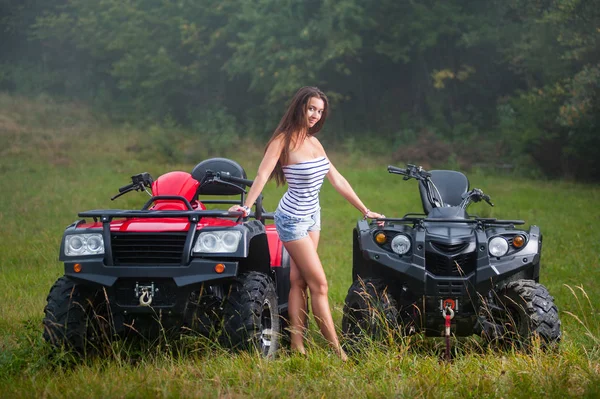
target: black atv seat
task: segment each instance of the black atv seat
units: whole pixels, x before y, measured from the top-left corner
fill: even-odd
[[[191,173],[192,177],[202,183],[207,171],[209,170],[216,173],[219,172],[228,172],[231,176],[246,179],[246,174],[244,170],[239,164],[232,160],[225,158],[212,158],[203,161],[195,166]],[[237,184],[224,184],[216,182],[202,185],[198,190],[197,195],[239,195],[245,192],[245,186]]]
[[[448,206],[458,206],[462,201],[462,194],[469,190],[469,182],[466,176],[460,172],[449,170],[432,170],[430,178],[437,188],[444,204]],[[419,184],[419,189],[422,203],[425,214],[429,214],[434,207],[427,198],[424,183],[420,181]],[[433,196],[436,197],[436,193],[432,192]]]

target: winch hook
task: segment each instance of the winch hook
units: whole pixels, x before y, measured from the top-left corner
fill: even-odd
[[[151,293],[146,288],[142,290],[142,294],[140,295],[139,302],[140,306],[150,306],[152,302],[153,298]]]
[[[442,310],[442,314],[444,318],[448,318],[448,315],[450,320],[454,318],[454,311],[448,304],[444,310]]]

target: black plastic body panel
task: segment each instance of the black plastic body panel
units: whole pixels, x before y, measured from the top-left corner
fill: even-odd
[[[443,329],[442,304],[443,299],[451,299],[460,303],[452,323],[457,335],[469,335],[473,333],[476,322],[480,295],[485,296],[490,290],[508,282],[516,276],[539,281],[541,245],[541,234],[538,226],[531,226],[528,231],[516,229],[508,223],[490,224],[473,222],[461,223],[455,220],[433,220],[424,218],[397,222],[389,221],[382,227],[360,220],[353,232],[353,279],[376,278],[387,282],[390,292],[395,295],[400,307],[417,307],[420,311],[422,327],[428,335],[439,335]],[[519,233],[527,238],[526,244],[522,248],[508,252],[505,256],[498,258],[491,256],[488,251],[488,240],[496,236],[511,236]],[[411,238],[411,249],[402,256],[392,252],[390,247],[377,244],[373,236],[380,231],[384,231],[387,238],[401,233]]]

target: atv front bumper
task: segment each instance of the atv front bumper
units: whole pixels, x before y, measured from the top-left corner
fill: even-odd
[[[158,280],[171,279],[177,287],[182,287],[209,281],[225,279],[236,276],[238,272],[238,261],[222,261],[203,259],[193,259],[188,266],[154,266],[150,265],[138,266],[108,266],[104,264],[102,256],[95,259],[70,260],[64,263],[65,275],[78,280],[97,284],[107,287],[112,287],[118,279],[131,279]],[[224,266],[223,272],[219,273],[214,269],[218,263]]]
[[[106,266],[101,258],[91,260],[90,258],[84,260],[65,262],[65,275],[88,287],[98,287],[93,289],[104,289],[111,308],[113,314],[128,315],[148,315],[154,317],[158,311],[165,316],[180,316],[189,312],[190,300],[199,299],[198,293],[207,292],[211,286],[216,286],[238,274],[238,261],[227,262],[203,259],[193,259],[189,266]],[[215,269],[216,264],[224,265],[223,273],[218,273]],[[194,291],[197,295],[193,296]]]

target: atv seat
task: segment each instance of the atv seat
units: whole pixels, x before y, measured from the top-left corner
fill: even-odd
[[[202,182],[205,177],[208,170],[215,172],[228,172],[231,176],[246,179],[246,174],[244,170],[239,164],[232,160],[224,158],[213,158],[202,161],[195,166],[191,173],[193,178],[199,181],[201,185],[198,190],[197,195],[240,195],[245,193],[245,186],[238,184],[226,184],[215,182],[207,184],[202,184]]]
[[[462,194],[469,190],[469,182],[466,176],[460,172],[449,170],[432,170],[430,178],[437,188],[443,202],[447,206],[458,206],[462,201]],[[421,180],[419,183],[419,189],[422,203],[425,214],[429,214],[434,207],[428,199],[424,184]],[[432,195],[436,198],[438,194],[433,191]]]

